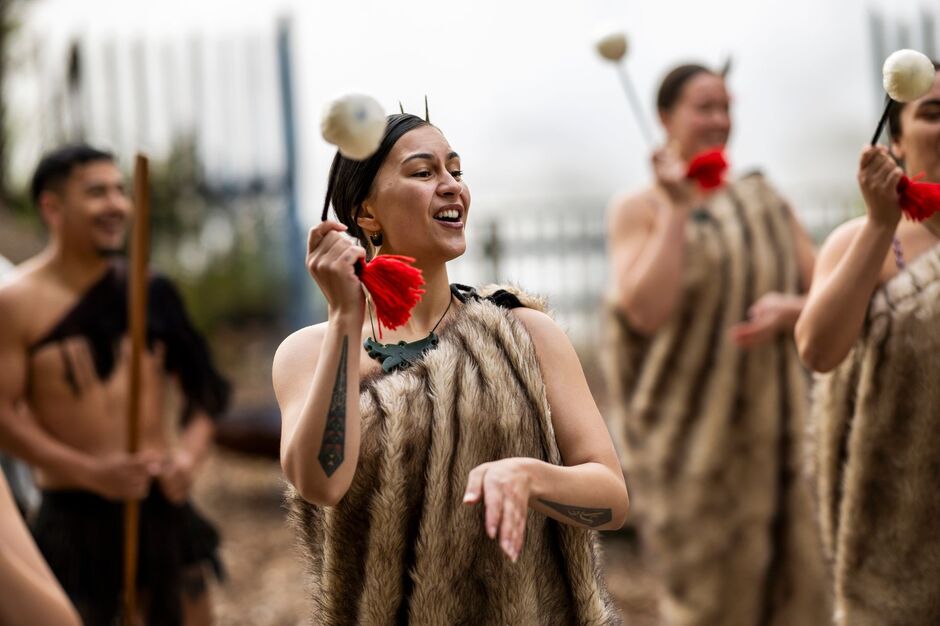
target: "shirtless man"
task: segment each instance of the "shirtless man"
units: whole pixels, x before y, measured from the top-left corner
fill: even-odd
[[[127,331],[125,266],[120,259],[132,210],[118,167],[110,154],[82,145],[64,147],[44,155],[33,176],[32,198],[49,230],[49,243],[40,254],[20,265],[0,290],[0,448],[32,464],[43,499],[32,528],[37,544],[88,626],[112,624],[119,614],[122,574],[123,499],[142,499],[139,578],[143,618],[147,624],[203,624],[211,621],[204,576],[206,562],[217,566],[217,533],[187,502],[190,485],[212,442],[215,418],[226,408],[229,387],[213,368],[205,343],[192,327],[177,292],[166,278],[151,275],[149,288],[148,345],[142,364],[141,452],[125,454],[130,349]],[[185,406],[178,436],[170,436],[164,416],[172,408],[166,391],[171,384],[179,388]]]

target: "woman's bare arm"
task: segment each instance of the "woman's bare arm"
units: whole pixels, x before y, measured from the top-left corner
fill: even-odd
[[[860,334],[871,297],[882,278],[882,269],[890,248],[900,216],[897,185],[903,173],[883,147],[869,147],[864,150],[860,161],[858,180],[869,213],[865,218],[850,223],[836,230],[825,243],[821,252],[807,303],[796,325],[795,332],[800,356],[809,367],[820,372],[828,371],[839,365],[849,352]]]
[[[595,404],[576,353],[566,335],[546,314],[530,309],[515,309],[514,313],[525,326],[533,340],[546,387],[555,435],[564,466],[560,466],[529,458],[508,458],[478,466],[470,474],[464,500],[466,504],[484,503],[486,529],[490,537],[499,539],[503,550],[514,560],[518,555],[524,539],[526,509],[530,507],[561,522],[597,529],[617,529],[624,523],[629,507],[628,495],[620,463],[605,424]]]
[[[273,366],[273,382],[282,417],[281,460],[286,477],[306,500],[319,505],[335,505],[347,491],[353,479],[358,459],[360,432],[358,399],[361,328],[355,320],[333,319],[328,324],[301,330],[286,338],[276,353]]]
[[[3,589],[4,599],[0,603],[0,626],[80,626],[81,621],[76,611],[42,557],[20,515],[2,473],[0,473],[0,589]]]
[[[303,498],[315,504],[330,506],[339,502],[352,483],[358,459],[360,435],[358,395],[361,333],[364,316],[364,301],[361,284],[353,267],[366,253],[342,234],[346,227],[335,223],[324,222],[311,231],[308,243],[308,268],[329,302],[329,322],[300,330],[287,338],[277,350],[272,367],[273,384],[282,415],[281,463],[286,476]]]
[[[611,257],[616,300],[634,329],[645,334],[653,334],[670,318],[681,296],[682,276],[685,254],[685,227],[688,210],[682,207],[664,208],[658,215],[649,196],[640,196],[617,201],[610,209],[608,246]]]
[[[652,191],[615,204],[610,211],[609,238],[609,249],[613,263],[614,284],[617,300],[634,329],[645,334],[653,334],[670,318],[681,297],[683,270],[685,259],[685,224],[696,194],[694,184],[686,177],[687,165],[678,155],[673,147],[667,147],[653,153],[652,164],[657,184]]]

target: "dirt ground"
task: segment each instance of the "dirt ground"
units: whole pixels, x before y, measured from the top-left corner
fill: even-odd
[[[304,591],[304,574],[292,533],[286,525],[282,497],[284,483],[277,462],[220,451],[209,462],[196,485],[195,500],[197,505],[220,528],[223,538],[222,556],[228,571],[228,581],[213,588],[217,624],[221,626],[294,626],[307,623],[308,605]],[[653,584],[640,565],[635,544],[628,534],[604,536],[608,586],[624,613],[625,623],[631,626],[652,626],[656,623]]]

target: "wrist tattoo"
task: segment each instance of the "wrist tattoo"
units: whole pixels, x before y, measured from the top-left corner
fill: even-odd
[[[323,437],[318,459],[327,477],[331,476],[341,464],[344,458],[345,429],[346,423],[347,367],[348,337],[343,337],[337,373],[328,410]]]
[[[563,504],[539,498],[539,502],[551,509],[580,524],[593,528],[609,523],[612,519],[612,510],[609,508],[597,508],[581,507]]]

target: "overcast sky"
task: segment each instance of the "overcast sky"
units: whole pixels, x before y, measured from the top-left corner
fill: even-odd
[[[392,112],[400,99],[409,111],[420,112],[427,93],[433,119],[461,155],[477,209],[499,206],[516,197],[530,202],[587,195],[600,197],[641,184],[647,176],[647,150],[627,107],[613,68],[601,61],[592,48],[593,34],[600,22],[623,26],[631,40],[627,64],[648,111],[656,84],[670,64],[695,59],[717,67],[729,53],[735,61],[729,83],[734,97],[734,130],[730,158],[737,169],[761,166],[783,189],[799,196],[807,188],[851,189],[858,150],[869,136],[878,115],[868,17],[869,6],[884,12],[889,20],[916,25],[920,4],[911,0],[861,2],[857,0],[716,0],[708,2],[581,0],[476,0],[459,3],[347,0],[232,3],[219,0],[164,0],[158,3],[133,0],[35,0],[24,25],[42,67],[60,66],[68,40],[80,35],[90,40],[144,36],[154,39],[194,36],[271,36],[278,15],[292,15],[295,27],[295,65],[304,205],[311,214],[319,206],[332,149],[319,138],[319,111],[330,97],[351,90],[373,94]],[[24,148],[17,172],[30,170],[29,118],[36,101],[12,94],[28,105],[16,112]],[[225,151],[232,140],[222,115],[212,121],[216,150]],[[277,160],[277,126],[254,131],[274,138],[266,145],[276,153],[262,158]],[[172,94],[154,98],[173,107]],[[258,89],[275,89],[273,79]]]

